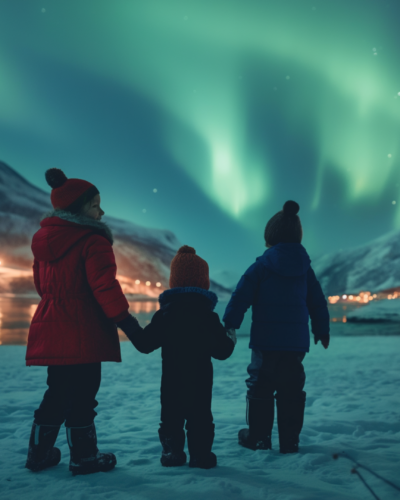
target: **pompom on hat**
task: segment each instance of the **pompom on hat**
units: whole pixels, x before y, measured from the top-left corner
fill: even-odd
[[[209,275],[209,267],[206,261],[198,256],[194,248],[184,245],[178,251],[171,263],[171,270],[169,283],[170,288],[183,287],[196,287],[208,290],[210,286]]]
[[[51,202],[54,208],[69,211],[74,213],[79,211],[85,203],[89,201],[99,193],[98,189],[92,184],[84,180],[78,179],[68,179],[62,170],[55,168],[53,168],[46,171],[45,175],[47,183],[52,187],[51,198]]]
[[[299,204],[290,200],[284,203],[283,209],[274,215],[268,222],[265,229],[264,236],[266,244],[272,246],[278,243],[301,243],[303,233],[299,216],[297,215],[300,209]]]

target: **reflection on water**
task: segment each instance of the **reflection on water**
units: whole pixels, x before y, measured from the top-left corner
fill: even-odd
[[[130,312],[136,316],[137,316],[144,313],[144,314],[148,314],[152,313],[151,315],[159,309],[159,305],[158,301],[129,301],[129,306]]]
[[[349,303],[345,305],[341,303],[337,304],[329,304],[330,321],[336,323],[336,322],[341,323],[347,323],[347,315],[351,312],[363,306],[356,302],[354,303]]]
[[[0,345],[26,345],[29,326],[36,309],[39,302],[39,298],[13,297],[0,296]],[[346,314],[354,308],[361,307],[358,305],[351,305],[344,306],[339,304],[329,306],[331,318],[331,331],[333,335],[345,336],[352,335],[400,335],[400,328],[398,324],[394,323],[362,324],[346,323]],[[138,320],[142,327],[146,326],[150,322],[153,315],[159,308],[159,303],[153,300],[151,301],[129,301],[130,311]],[[239,336],[249,334],[251,322],[251,311],[248,311],[238,332]],[[216,311],[222,319],[226,306],[226,302],[219,302],[216,307]],[[119,332],[121,341],[127,341],[126,336],[121,332]]]
[[[29,327],[33,316],[37,308],[40,299],[35,297],[31,298],[21,297],[9,297],[0,295],[0,345],[26,345],[27,341]],[[152,316],[159,308],[159,303],[156,301],[129,301],[130,311],[138,320],[143,327],[150,322]],[[121,341],[127,340],[126,336],[121,332],[119,332]]]
[[[33,315],[36,310],[39,300],[34,298],[17,298],[1,297],[0,295],[0,344],[26,345],[28,330]]]

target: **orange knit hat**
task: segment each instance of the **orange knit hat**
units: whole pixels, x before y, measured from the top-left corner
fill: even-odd
[[[169,283],[170,288],[183,287],[197,287],[208,290],[210,286],[209,275],[209,268],[207,262],[198,256],[197,256],[194,248],[184,245],[178,251],[171,263],[171,271]]]

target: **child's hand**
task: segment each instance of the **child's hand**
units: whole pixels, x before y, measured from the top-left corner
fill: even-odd
[[[317,344],[319,340],[320,340],[324,348],[327,349],[329,345],[330,341],[330,335],[324,335],[322,336],[314,336],[314,343]]]
[[[117,323],[118,328],[120,328],[125,334],[132,343],[135,336],[135,335],[143,330],[140,326],[136,318],[129,314],[125,319]]]
[[[226,327],[226,332],[228,337],[234,342],[234,345],[236,345],[237,341],[236,333],[235,329],[232,328],[228,329]]]

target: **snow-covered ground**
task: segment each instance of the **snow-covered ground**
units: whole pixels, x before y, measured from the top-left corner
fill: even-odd
[[[332,453],[345,450],[357,460],[399,485],[400,431],[400,365],[399,361],[400,337],[333,337],[328,351],[312,344],[311,352],[305,358],[307,402],[304,428],[301,437],[301,452],[297,455],[279,455],[276,429],[273,435],[273,450],[253,452],[237,445],[237,433],[245,424],[245,387],[246,369],[249,359],[248,338],[241,337],[231,358],[223,362],[215,361],[213,407],[216,435],[213,449],[218,458],[218,466],[208,471],[184,467],[164,469],[159,462],[161,451],[157,432],[159,420],[160,350],[147,356],[139,353],[127,342],[122,343],[123,364],[104,363],[102,384],[98,397],[98,416],[96,420],[100,450],[115,452],[118,462],[116,469],[111,472],[73,478],[68,470],[68,450],[63,428],[57,441],[63,456],[57,467],[35,474],[24,468],[33,411],[39,403],[46,386],[46,368],[37,367],[26,368],[24,362],[25,346],[0,346],[0,496],[1,500],[16,499],[134,499],[138,500],[161,499],[181,500],[260,499],[355,500],[372,498],[357,476],[350,473],[352,463],[342,458],[336,461],[332,459]],[[359,469],[382,500],[398,499],[400,494],[361,469]]]
[[[348,321],[359,322],[397,322],[399,327],[399,334],[400,332],[400,299],[395,299],[393,300],[389,300],[371,301],[368,305],[361,307],[354,311],[348,313],[347,318]]]

